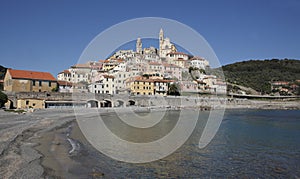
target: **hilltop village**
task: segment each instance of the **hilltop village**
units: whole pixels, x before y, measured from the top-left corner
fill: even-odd
[[[105,94],[110,94],[153,95],[160,95],[164,96],[169,95],[189,93],[226,93],[226,84],[215,76],[211,75],[205,74],[205,70],[209,65],[209,61],[203,58],[190,55],[182,52],[178,52],[176,46],[172,44],[169,38],[165,38],[162,28],[159,33],[159,50],[153,47],[143,48],[142,41],[139,37],[136,41],[136,50],[120,50],[116,52],[110,57],[104,60],[93,61],[82,64],[76,64],[58,74],[57,77],[60,92],[85,92]],[[192,70],[195,75],[191,75]]]
[[[117,51],[111,56],[105,60],[91,61],[81,64],[76,64],[67,69],[61,71],[56,78],[47,72],[39,72],[22,70],[8,69],[3,81],[4,91],[11,92],[52,92],[71,93],[76,92],[89,93],[108,94],[112,95],[117,94],[142,95],[180,95],[197,93],[222,94],[226,93],[226,83],[220,79],[213,75],[206,74],[205,70],[209,65],[209,61],[201,57],[193,56],[182,52],[178,52],[176,46],[172,44],[169,38],[165,38],[162,28],[159,33],[159,50],[153,47],[143,48],[142,41],[139,37],[136,41],[136,50],[121,50]]]

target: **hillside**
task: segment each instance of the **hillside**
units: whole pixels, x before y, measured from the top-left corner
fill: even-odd
[[[295,60],[285,59],[281,60],[275,59],[270,60],[254,60],[239,62],[223,66],[222,68],[227,81],[231,83],[236,84],[255,89],[257,91],[264,93],[271,93],[271,86],[270,82],[279,81],[295,82],[296,80],[300,80],[300,60]]]

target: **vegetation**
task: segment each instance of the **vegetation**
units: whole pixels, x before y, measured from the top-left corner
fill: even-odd
[[[7,70],[8,69],[0,65],[0,80],[3,80],[5,76]],[[4,84],[0,83],[0,90],[3,90],[3,85]]]
[[[6,94],[4,94],[1,90],[0,93],[0,107],[3,107],[4,105],[8,100],[8,98]]]
[[[300,79],[300,60],[293,60],[285,59],[281,60],[277,59],[270,60],[253,60],[234,63],[235,64],[226,65],[222,67],[226,80],[231,83],[236,84],[255,89],[263,94],[271,92],[271,82],[277,81],[281,81],[294,82]],[[221,70],[216,68],[215,73],[219,73],[217,72]]]
[[[179,93],[180,89],[179,86],[176,84],[174,83],[169,85],[168,95],[179,96],[180,96],[180,91]]]
[[[52,90],[50,91],[54,92],[58,92],[59,91],[58,84],[56,87],[52,88]]]

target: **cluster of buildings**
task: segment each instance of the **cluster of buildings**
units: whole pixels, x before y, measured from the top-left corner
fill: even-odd
[[[275,94],[278,93],[280,95],[289,95],[298,94],[299,96],[300,92],[299,86],[300,84],[300,80],[296,80],[295,82],[279,81],[271,82],[271,92]]]
[[[77,64],[59,73],[57,76],[60,92],[87,92],[105,94],[111,94],[154,95],[167,95],[170,85],[175,84],[181,93],[197,93],[201,92],[212,93],[226,93],[226,84],[215,76],[202,73],[197,76],[197,80],[189,78],[189,69],[201,69],[204,71],[209,66],[209,62],[205,59],[200,57],[195,57],[182,52],[178,52],[176,46],[170,42],[170,38],[165,38],[162,28],[159,34],[159,50],[153,47],[143,48],[142,41],[139,37],[136,42],[136,50],[119,50],[106,60],[101,60],[92,62],[88,62],[84,64]]]
[[[4,91],[9,92],[50,92],[71,93],[75,92],[84,93],[91,93],[111,95],[119,94],[134,95],[156,95],[165,96],[170,94],[170,90],[177,90],[179,94],[189,93],[189,94],[202,92],[205,93],[226,93],[226,86],[225,82],[212,75],[205,74],[205,69],[209,66],[209,62],[204,58],[192,56],[182,52],[178,52],[176,46],[172,44],[169,38],[165,38],[162,28],[159,34],[159,49],[153,47],[143,48],[142,41],[139,37],[136,42],[136,50],[120,50],[116,52],[106,60],[92,61],[82,64],[76,64],[60,72],[57,76],[57,78],[53,77],[50,73],[21,70],[8,69],[3,81]],[[44,103],[39,103],[33,99],[31,100],[22,100],[18,108],[33,107],[43,108]],[[197,74],[196,77],[191,77],[191,69]]]

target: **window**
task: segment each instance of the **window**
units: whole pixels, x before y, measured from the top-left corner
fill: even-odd
[[[94,88],[97,88],[97,85],[94,85]]]
[[[29,105],[29,101],[27,99],[26,104],[27,105]]]
[[[104,88],[104,85],[102,85],[102,88]]]
[[[108,84],[106,84],[106,87],[108,87]]]
[[[35,80],[32,81],[33,85],[34,87],[35,85]]]
[[[51,87],[51,81],[49,81],[48,86]]]
[[[33,103],[32,106],[35,106],[37,104]]]
[[[39,86],[42,86],[42,81],[39,81]]]

